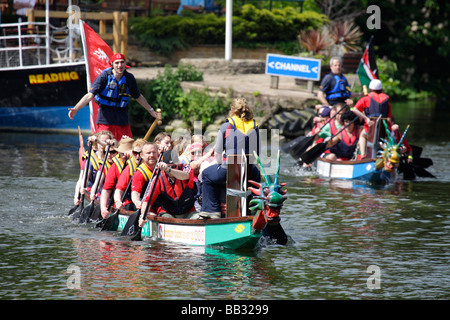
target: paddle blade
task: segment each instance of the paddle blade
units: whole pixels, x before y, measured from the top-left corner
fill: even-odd
[[[304,139],[307,138],[304,136],[300,136],[286,143],[281,146],[281,150],[286,153],[289,153],[293,147],[297,145],[299,143]]]
[[[94,207],[93,200],[90,204],[83,209],[80,215],[78,223],[85,223],[90,215],[91,215],[93,210],[94,210]]]
[[[312,137],[306,137],[294,146],[289,153],[294,159],[298,160],[301,155],[307,150],[307,148],[311,146],[314,141],[315,136],[310,136]]]
[[[142,241],[141,233],[142,229],[143,228],[138,227],[137,231],[131,236],[130,240],[133,241]]]
[[[304,163],[309,164],[316,160],[326,149],[327,148],[327,144],[325,143],[319,143],[312,148],[302,154],[300,157]]]
[[[78,209],[79,205],[77,205],[75,206],[69,210],[68,215],[69,217],[71,215]]]
[[[137,211],[130,215],[126,224],[125,225],[124,229],[122,231],[121,236],[131,236],[135,234],[136,230],[138,230],[139,226],[138,227],[139,222],[140,210],[137,210]]]
[[[73,221],[78,221],[80,217],[82,210],[83,212],[84,206],[82,202],[74,212],[72,216]]]
[[[101,210],[100,205],[96,205],[98,206],[94,206],[94,209],[92,213],[88,218],[88,222],[90,222],[97,221],[100,217],[100,212],[101,214],[100,210],[100,208]]]
[[[105,220],[103,225],[101,231],[117,231],[119,224],[119,215],[118,210],[112,215],[111,215]]]

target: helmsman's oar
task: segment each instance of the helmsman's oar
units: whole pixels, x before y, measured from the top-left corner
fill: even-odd
[[[127,222],[124,227],[122,231],[121,236],[133,236],[139,228],[139,217],[141,213],[141,209],[139,209],[129,216]],[[141,202],[143,202],[149,193],[150,191],[151,185],[155,179],[155,175],[153,173],[152,176],[148,184],[143,197],[141,198]],[[162,158],[163,153],[161,153],[155,166],[154,170],[158,170],[158,177],[159,175],[159,171],[157,167]]]
[[[327,142],[323,142],[315,145],[315,146],[308,150],[303,153],[300,157],[303,162],[307,164],[311,163],[321,155],[324,151],[328,149],[327,146]],[[330,138],[330,140],[332,139],[339,134],[345,129],[357,120],[358,120],[358,117],[354,116],[356,117],[350,122],[346,125],[341,128],[337,133]]]
[[[98,171],[97,174],[98,175],[96,178],[97,181],[94,192],[94,197],[95,198],[91,199],[91,202],[88,206],[84,208],[81,214],[79,219],[79,223],[83,223],[88,222],[95,208],[95,204],[94,203],[96,195],[99,189],[100,183],[105,165],[106,165],[107,158],[109,153],[110,145],[108,144],[106,148],[105,154],[102,165],[99,173]]]
[[[156,125],[160,125],[162,124],[161,117],[161,109],[158,108],[156,111],[158,115],[158,119],[157,117],[153,122],[151,126],[144,137],[144,140],[148,141],[149,138],[151,134],[154,130],[156,126]]]
[[[117,208],[115,212],[107,218],[105,220],[103,223],[101,231],[106,231],[104,230],[111,231],[117,231],[117,230],[119,223],[119,214],[120,208]],[[134,174],[133,172],[133,176],[130,177],[130,180],[128,184],[126,189],[123,194],[121,200],[122,204],[124,202],[127,194],[131,188],[132,181]],[[142,157],[141,157],[138,162],[136,168],[140,165],[142,161]],[[114,195],[111,196],[114,197]]]
[[[80,187],[84,189],[85,189],[87,185],[88,178],[89,172],[90,161],[93,143],[91,141],[89,144],[87,160],[85,164],[84,175],[84,179],[83,186]],[[81,196],[81,201],[78,207],[73,214],[72,219],[74,220],[78,220],[82,211],[84,208],[84,200],[85,196],[84,192]]]

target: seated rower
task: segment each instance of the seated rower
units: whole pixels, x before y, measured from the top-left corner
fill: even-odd
[[[109,213],[108,209],[109,205],[109,201],[114,190],[116,186],[118,180],[126,165],[126,162],[130,155],[132,149],[132,145],[134,141],[132,138],[125,137],[121,139],[119,143],[117,148],[113,150],[110,149],[110,155],[108,158],[112,157],[112,163],[108,170],[106,171],[105,178],[100,198],[100,205],[102,217],[104,218],[108,217]]]
[[[161,170],[160,175],[152,183],[149,190],[154,190],[151,200],[150,197],[151,191],[144,200],[141,212],[143,213],[147,205],[151,206],[149,212],[150,215],[158,215],[163,217],[189,219],[198,219],[199,217],[195,209],[194,205],[196,190],[196,186],[194,182],[194,174],[190,167],[179,162],[176,152],[169,150],[163,154],[164,161],[159,162],[158,169]],[[140,225],[141,227],[146,223],[140,216]],[[156,209],[154,205],[160,205]]]
[[[327,148],[330,148],[334,146],[333,152],[327,154],[323,157],[330,160],[349,160],[353,158],[357,147],[359,138],[362,128],[353,122],[347,127],[332,139],[327,142]],[[347,125],[357,117],[352,111],[346,111],[341,117],[344,126]]]
[[[389,96],[384,93],[381,81],[376,78],[369,83],[369,94],[364,97],[359,99],[352,111],[358,116],[365,120],[364,129],[361,133],[359,140],[360,141],[361,159],[366,157],[366,153],[367,138],[369,131],[369,127],[375,125],[374,121],[369,118],[374,117],[378,117],[380,116],[387,119],[388,128],[390,129],[392,124],[392,117],[391,106],[389,100]]]
[[[142,205],[141,199],[144,195],[146,189],[155,169],[159,156],[158,147],[155,143],[151,142],[147,142],[143,145],[141,155],[142,159],[142,163],[137,169],[135,173],[132,178],[131,191],[131,199],[136,209],[141,209]]]
[[[160,132],[155,136],[154,141],[158,147],[158,151],[159,153],[163,153],[166,151],[171,150],[173,146],[172,145],[171,135],[169,133],[165,132]]]
[[[121,173],[115,186],[114,197],[114,204],[115,208],[120,208],[125,207],[125,209],[134,211],[136,209],[131,199],[131,188],[128,192],[123,203],[122,202],[123,193],[125,192],[130,181],[135,173],[137,169],[137,164],[141,158],[141,154],[143,146],[147,141],[143,139],[139,139],[133,142],[131,156],[126,162],[126,167]]]
[[[82,186],[84,180],[84,176],[85,172],[83,172],[83,177],[81,174],[77,183],[76,188],[76,195],[79,189],[83,195],[84,193],[89,199],[91,190],[96,188],[92,188],[95,182],[96,175],[98,170],[100,170],[105,153],[105,147],[107,144],[114,145],[114,138],[111,132],[106,130],[102,130],[87,138],[88,143],[92,143],[92,151],[91,151],[89,168],[84,168],[88,175],[88,183],[86,189],[83,189]],[[85,167],[87,158],[87,150],[83,157],[84,161],[83,167]],[[76,196],[76,205],[78,205]],[[96,196],[92,194],[92,198]]]

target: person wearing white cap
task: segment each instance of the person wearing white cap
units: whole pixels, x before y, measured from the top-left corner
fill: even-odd
[[[362,132],[359,141],[361,155],[358,157],[362,159],[366,157],[366,153],[367,137],[369,129],[375,122],[369,118],[382,116],[382,117],[387,119],[389,130],[392,124],[392,115],[391,106],[389,100],[389,96],[384,93],[382,83],[379,79],[372,79],[369,85],[369,92],[366,96],[359,99],[352,110],[356,115],[365,120],[364,130]]]

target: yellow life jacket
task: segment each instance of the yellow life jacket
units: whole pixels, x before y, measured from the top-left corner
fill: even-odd
[[[91,152],[90,162],[94,169],[97,171],[100,169],[100,165],[102,164],[102,159],[101,161],[93,150]]]
[[[133,157],[131,157],[131,158],[127,160],[127,165],[129,168],[130,172],[130,176],[134,176],[133,175],[137,169],[137,163],[135,158]]]
[[[145,163],[143,163],[136,169],[138,170],[142,173],[146,181],[146,182],[150,181],[150,180],[152,176],[152,171],[147,167]]]
[[[244,134],[246,134],[252,130],[258,127],[256,120],[253,119],[245,122],[240,118],[238,116],[234,116],[230,118],[228,118],[228,122],[233,125],[240,131]]]
[[[121,156],[117,155],[112,159],[113,163],[115,163],[119,171],[120,174],[123,171],[124,167],[124,163],[120,157]],[[111,164],[109,165],[110,167],[111,165]],[[108,164],[108,162],[106,163]],[[109,170],[109,167],[108,168]]]

